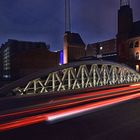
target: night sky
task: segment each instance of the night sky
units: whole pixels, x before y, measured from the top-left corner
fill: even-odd
[[[62,49],[63,45],[64,23],[64,0],[0,0],[0,43],[3,43],[9,39],[27,40],[32,41],[42,41],[47,43],[51,45],[51,50],[57,50]],[[95,42],[108,39],[115,37],[117,28],[117,11],[119,7],[119,0],[71,0],[71,16],[72,32],[76,32],[80,33],[82,37],[86,44]],[[134,16],[134,20],[140,20],[140,0],[131,0],[131,6],[133,9]]]

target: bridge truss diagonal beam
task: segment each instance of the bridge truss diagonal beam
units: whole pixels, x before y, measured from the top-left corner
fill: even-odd
[[[115,63],[109,62],[92,61],[94,62],[86,63],[87,62],[74,65],[69,66],[69,65],[55,70],[55,71],[47,73],[35,79],[29,81],[22,87],[17,87],[13,89],[13,93],[14,92],[20,95],[29,94],[37,94],[54,92],[58,92],[72,90],[87,88],[95,87],[112,85],[123,84],[139,82],[140,80],[140,75],[135,71],[126,66]]]

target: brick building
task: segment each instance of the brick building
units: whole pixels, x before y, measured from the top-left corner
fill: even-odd
[[[64,64],[74,61],[75,61],[83,57],[85,57],[85,48],[86,46],[79,34],[77,33],[66,32],[64,35]]]
[[[112,56],[116,56],[117,51],[116,48],[116,39],[111,39],[109,40],[103,41],[95,43],[89,44],[87,46],[86,52],[86,56],[89,57],[94,56],[95,58],[98,57],[96,58],[100,57],[103,58]]]
[[[138,71],[140,70],[140,51],[140,21],[134,21],[133,16],[133,10],[130,6],[130,2],[127,0],[124,4],[124,1],[122,0],[121,3],[120,8],[118,12],[118,26],[117,41],[118,59],[119,62],[125,63],[134,68]]]
[[[121,63],[124,63],[130,66],[138,71],[140,71],[140,21],[134,21],[133,16],[133,10],[130,6],[130,1],[128,0],[120,0],[120,7],[118,11],[118,27],[117,25],[118,30],[117,32],[116,39],[110,39],[108,40],[95,43],[92,43],[87,46],[86,52],[86,56],[93,56],[97,58],[97,56],[111,56],[106,54],[117,54],[117,58],[116,60]],[[113,60],[112,56],[108,59]]]

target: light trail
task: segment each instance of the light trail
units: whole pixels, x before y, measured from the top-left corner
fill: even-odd
[[[140,83],[136,84],[133,84],[129,86],[135,87],[136,86],[140,86]]]
[[[47,111],[51,109],[55,109],[59,107],[63,107],[65,105],[64,102],[67,102],[72,101],[73,99],[73,103],[69,103],[69,104],[67,103],[66,106],[70,105],[75,104],[74,100],[79,100],[79,99],[81,100],[88,97],[88,98],[93,98],[93,96],[95,100],[107,97],[107,94],[109,98],[110,97],[116,95],[115,93],[116,91],[118,95],[121,95],[117,92],[127,93],[124,91],[128,90],[132,90],[134,91],[136,89],[140,89],[136,87],[136,88],[128,86],[128,87],[115,88],[101,91],[86,93],[85,95],[84,93],[82,94],[72,96],[64,98],[54,100],[50,105],[50,103],[46,103],[35,108],[31,108],[24,110],[16,112],[9,113],[0,115],[0,119],[7,117],[17,116],[24,115],[26,112],[26,116],[27,114],[38,113],[45,111]],[[98,97],[95,96],[102,96],[100,97],[96,98]],[[108,95],[111,94],[113,95]],[[90,99],[92,100],[94,99]],[[63,105],[62,103],[63,101]],[[77,101],[76,103],[78,103]],[[80,104],[80,101],[79,102]]]
[[[137,92],[139,93],[124,96],[106,100],[92,103],[87,103],[89,104],[82,105],[75,107],[74,107],[67,109],[62,110],[51,113],[46,113],[30,117],[22,118],[22,119],[7,123],[3,124],[0,124],[0,131],[5,131],[7,130],[16,128],[33,124],[45,121],[53,121],[58,120],[62,118],[67,118],[67,117],[75,115],[81,113],[89,111],[100,108],[104,107],[118,103],[133,99],[140,97],[140,92]]]
[[[75,115],[79,113],[81,113],[95,109],[102,108],[100,107],[105,107],[110,105],[114,105],[114,104],[118,103],[132,99],[134,99],[140,97],[140,93],[138,93],[136,94],[123,97],[119,97],[114,99],[111,99],[95,103],[91,103],[86,105],[81,106],[66,110],[58,111],[60,112],[52,113],[52,114],[48,116],[48,120],[50,121],[54,121],[62,118],[72,116],[70,115]]]

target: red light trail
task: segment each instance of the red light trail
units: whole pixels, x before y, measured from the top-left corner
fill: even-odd
[[[111,94],[104,94],[102,93],[106,91],[99,91],[94,94],[92,92],[84,95],[85,94],[76,95],[78,98],[78,101],[75,101],[76,99],[73,97],[69,99],[65,100],[68,101],[74,100],[73,102],[65,103],[56,105],[52,107],[65,106],[81,103],[84,103],[79,105],[74,107],[61,109],[61,110],[49,112],[31,116],[25,117],[15,120],[1,124],[0,125],[0,131],[5,131],[7,130],[25,126],[41,122],[46,121],[53,121],[58,120],[62,118],[67,118],[68,116],[72,116],[77,114],[82,113],[96,109],[104,107],[125,101],[136,98],[140,97],[140,89],[132,87],[124,87],[123,89],[124,89],[127,91],[123,91],[122,92],[122,88],[113,89],[111,90],[106,90],[109,91],[118,91],[117,93]],[[30,112],[28,111],[33,111],[32,113],[35,111],[39,111],[39,109],[39,108],[35,108],[35,109],[23,111],[24,112],[15,112],[16,115],[20,115],[26,113]],[[46,109],[43,105],[43,108],[40,107],[40,110],[42,110],[44,111],[48,109],[46,106]],[[98,92],[99,93],[103,94],[102,96],[97,97],[94,95],[98,94],[99,96]],[[105,99],[100,101],[94,102],[95,101],[95,100],[99,99],[103,99],[103,98]],[[12,113],[10,114],[5,114],[5,117],[9,115],[12,115]],[[128,92],[127,90],[133,89],[133,90]],[[59,102],[63,100],[62,98],[61,100],[56,101],[56,102],[60,101]],[[94,101],[87,103],[84,102],[89,102],[87,101]],[[0,117],[4,117],[4,115]],[[88,95],[88,99],[87,97]],[[121,93],[118,93],[119,92]]]
[[[122,93],[125,94],[127,90],[133,90],[133,92],[136,88],[136,90],[140,89],[137,87],[133,88],[129,86],[125,87],[123,87],[119,88],[109,89],[101,91],[86,93],[87,94],[82,93],[84,94],[80,94],[72,96],[71,95],[68,99],[67,96],[65,99],[65,97],[58,99],[52,101],[51,104],[50,103],[46,103],[42,105],[28,109],[23,110],[21,111],[4,114],[1,114],[0,117],[0,119],[5,117],[16,116],[14,115],[19,116],[26,113],[29,114],[39,111],[39,112],[44,111],[48,111],[46,110],[52,109],[52,108],[52,104],[54,109],[56,104],[56,108],[57,107],[60,106],[59,107],[63,106],[62,104],[62,102],[72,101],[76,100],[77,101],[79,99],[91,98],[91,97],[93,98],[94,96],[94,99],[100,99],[106,97],[107,97],[106,95],[110,96],[110,97],[115,95],[121,95]],[[57,103],[61,103],[59,106]],[[117,92],[120,92],[121,90],[121,93],[120,94]],[[51,105],[51,106],[47,106],[50,105]],[[110,93],[111,95],[109,95]]]

